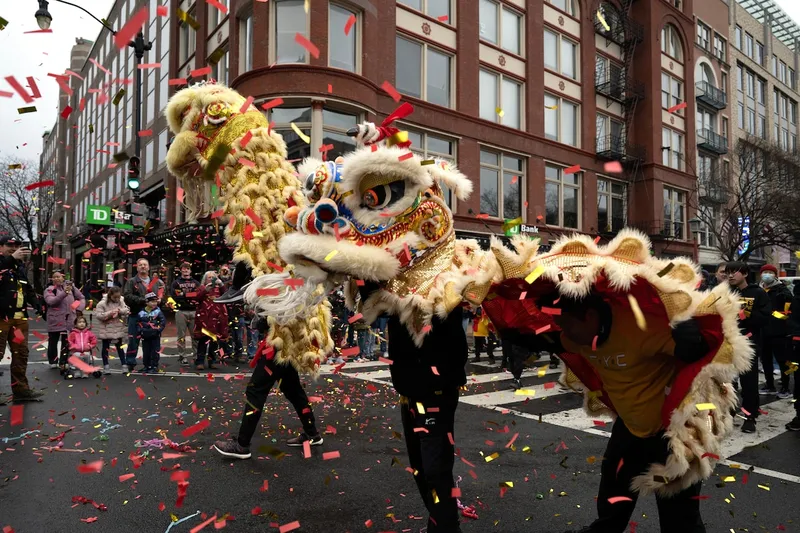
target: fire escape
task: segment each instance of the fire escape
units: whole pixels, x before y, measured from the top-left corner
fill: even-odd
[[[620,0],[621,10],[617,10],[607,3],[603,2],[594,23],[596,32],[606,39],[606,49],[615,44],[620,48],[622,62],[622,66],[610,61],[604,66],[597,65],[595,76],[596,92],[605,97],[607,109],[615,103],[621,105],[623,118],[622,127],[613,128],[611,122],[605,132],[601,131],[599,125],[596,137],[596,154],[599,159],[620,162],[629,181],[636,181],[639,177],[645,156],[644,145],[631,143],[629,137],[637,105],[645,96],[644,84],[632,78],[633,64],[636,47],[643,39],[643,27],[631,19],[631,6],[635,0]]]

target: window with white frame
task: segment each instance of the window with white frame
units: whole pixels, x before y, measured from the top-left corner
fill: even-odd
[[[595,84],[598,85],[607,83],[610,84],[609,89],[612,95],[621,96],[625,86],[625,81],[623,67],[621,64],[606,57],[598,54],[596,55],[595,78]]]
[[[294,124],[307,137],[311,137],[312,119],[312,109],[308,106],[295,107],[281,106],[269,110],[268,115],[268,121],[274,123],[273,130],[281,134],[286,145],[289,160],[300,160],[311,155],[311,150],[309,144],[295,132],[291,125]]]
[[[544,61],[545,67],[573,79],[578,79],[578,44],[559,33],[546,28],[544,31]]]
[[[304,5],[304,0],[274,0],[270,3],[273,7],[272,28],[275,43],[274,50],[274,62],[278,64],[293,63],[308,63],[308,51],[296,41],[296,35],[299,34],[308,38],[308,20]]]
[[[522,84],[510,78],[499,73],[481,69],[479,75],[480,118],[515,128],[520,129],[522,122],[523,103],[522,98]]]
[[[753,36],[746,32],[745,33],[745,47],[744,52],[748,57],[753,58],[754,54],[754,41]]]
[[[706,50],[710,50],[711,38],[711,30],[707,25],[702,22],[698,20],[697,25],[697,44],[702,48]]]
[[[253,45],[254,41],[253,28],[253,17],[251,13],[239,22],[239,62],[239,73],[250,71],[253,67]]]
[[[546,0],[548,3],[574,17],[579,17],[579,11],[576,0]]]
[[[764,58],[764,46],[760,41],[756,41],[755,50],[755,54],[754,59],[758,64],[763,64]]]
[[[700,223],[699,230],[694,232],[694,238],[698,245],[704,247],[716,247],[716,237],[714,231],[720,216],[718,208],[710,206],[702,205],[700,208],[702,212],[700,219]]]
[[[212,53],[209,60],[212,69],[211,76],[214,79],[218,82],[227,85],[229,82],[229,65],[230,55],[227,49],[227,45]]]
[[[450,22],[451,10],[450,4],[452,0],[398,0],[398,3],[402,4],[424,13],[429,16],[438,19],[442,22]]]
[[[661,51],[678,61],[683,61],[683,52],[680,37],[676,28],[671,24],[667,24],[662,28],[661,37]]]
[[[212,31],[227,17],[227,13],[224,13],[214,5],[208,4],[209,16],[209,30]],[[218,0],[219,4],[220,4],[226,8],[230,8],[230,0]]]
[[[662,164],[668,167],[680,170],[683,170],[683,134],[670,128],[662,127]]]
[[[196,51],[196,32],[186,21],[179,21],[179,36],[178,49],[179,64],[182,65],[188,61]],[[193,18],[193,12],[189,12],[188,16]]]
[[[617,232],[624,228],[626,221],[626,184],[606,178],[598,177],[597,181],[598,195],[598,225],[597,230],[602,233]]]
[[[418,155],[424,160],[436,159],[448,161],[449,163],[456,164],[456,149],[457,141],[456,139],[421,130],[408,129],[408,139],[412,142],[410,150]],[[448,206],[453,207],[453,196],[451,191],[442,182],[441,186],[445,200]]]
[[[329,66],[352,72],[357,72],[357,51],[359,35],[358,13],[337,4],[329,3],[329,30],[328,34],[329,46]],[[352,25],[346,34],[344,30],[351,17],[356,17],[356,24]]]
[[[604,146],[624,147],[623,130],[624,124],[619,120],[603,114],[599,113],[596,116],[596,138]],[[610,142],[606,140],[606,136],[610,136]]]
[[[565,174],[564,168],[547,163],[545,167],[545,194],[546,212],[545,221],[547,225],[568,228],[579,229],[580,217],[581,179],[580,173]]]
[[[686,196],[685,192],[665,186],[663,190],[664,221],[662,235],[681,240],[685,239],[686,203]]]
[[[579,105],[568,100],[546,93],[544,97],[545,111],[545,134],[546,138],[564,143],[573,146],[578,146],[578,127]]]
[[[323,128],[322,127],[323,134],[322,145],[333,148],[326,152],[326,160],[332,160],[347,153],[355,151],[357,147],[354,138],[345,133],[350,129],[356,127],[360,121],[360,115],[326,108],[322,110]]]
[[[679,104],[683,101],[683,82],[662,71],[661,75],[662,87],[661,93],[662,95],[662,106],[664,109],[668,109]],[[682,114],[682,110],[680,110],[675,113]]]
[[[521,156],[492,150],[487,148],[481,148],[480,155],[480,205],[481,213],[500,218],[509,219],[514,219],[522,216],[521,206],[525,180],[525,162]]]
[[[727,50],[727,43],[720,35],[715,33],[714,36],[714,55],[719,59],[726,62]]]
[[[398,91],[445,107],[451,107],[452,67],[453,63],[452,56],[427,44],[397,35],[396,40],[396,82]]]
[[[742,35],[743,31],[741,26],[736,24],[735,29],[735,45],[737,49],[741,50],[742,48]]]
[[[522,47],[521,41],[522,29],[522,14],[497,1],[489,0],[480,0],[479,9],[479,18],[480,38],[514,54],[521,55]]]

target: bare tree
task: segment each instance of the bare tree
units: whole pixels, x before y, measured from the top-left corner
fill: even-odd
[[[31,161],[18,160],[6,156],[0,158],[0,234],[13,237],[20,241],[29,243],[34,253],[31,257],[33,273],[34,289],[39,294],[43,293],[45,257],[43,250],[51,224],[55,205],[54,186],[35,187],[29,190],[31,186],[48,179],[58,179],[51,176],[43,177],[39,175],[38,164]]]
[[[773,247],[791,248],[798,245],[800,233],[800,157],[758,138],[749,137],[741,140],[732,147],[730,168],[721,164],[715,168],[700,168],[696,170],[697,179],[697,191],[689,196],[689,204],[696,209],[696,216],[713,238],[713,245],[726,261],[739,260],[746,261],[754,252]]]

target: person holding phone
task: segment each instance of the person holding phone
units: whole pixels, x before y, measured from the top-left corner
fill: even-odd
[[[68,375],[67,360],[69,356],[67,337],[72,328],[76,317],[76,310],[83,310],[85,306],[85,299],[81,291],[76,288],[71,280],[65,280],[64,272],[54,271],[52,275],[52,284],[44,291],[44,298],[47,308],[48,350],[48,361],[51,368],[60,368],[62,375]]]
[[[30,259],[31,251],[28,247],[21,247],[21,243],[13,237],[0,236],[0,356],[5,353],[6,346],[10,344],[12,358],[10,367],[13,401],[39,401],[43,393],[30,387],[26,376],[29,352],[28,341],[29,328],[27,310],[29,306],[38,309],[38,299],[27,277],[27,263]],[[0,405],[5,403],[4,397],[0,395]]]

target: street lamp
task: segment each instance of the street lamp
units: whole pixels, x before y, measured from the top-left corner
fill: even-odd
[[[136,87],[135,106],[136,128],[134,156],[138,162],[141,155],[141,138],[138,134],[141,129],[141,87],[142,83],[141,70],[139,66],[142,62],[144,57],[144,53],[152,49],[152,42],[144,40],[143,31],[139,31],[133,41],[128,42],[128,46],[133,47],[136,60]],[[52,20],[52,16],[48,10],[49,1],[45,0],[38,0],[39,8],[36,12],[35,17],[40,28],[44,30],[49,29]],[[55,1],[78,8],[101,24],[115,36],[117,32],[104,21],[98,18],[81,6],[62,0],[55,0]],[[138,199],[138,179],[128,183],[135,183],[137,187],[129,187],[133,191],[134,201]]]

